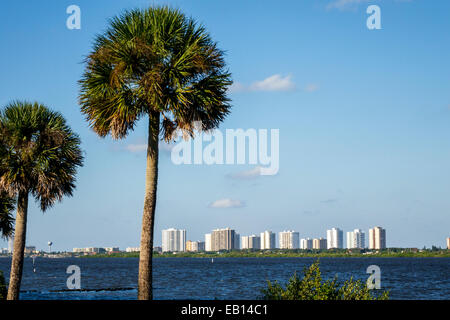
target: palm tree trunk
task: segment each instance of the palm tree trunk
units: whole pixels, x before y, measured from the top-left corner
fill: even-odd
[[[153,112],[149,114],[149,130],[147,156],[146,179],[146,184],[144,208],[143,212],[141,238],[138,287],[138,300],[152,300],[153,296],[152,287],[152,265],[153,243],[154,224],[157,189],[158,167],[158,152],[160,117],[159,112]]]
[[[8,289],[7,300],[18,300],[19,298],[20,288],[23,268],[24,256],[24,252],[26,240],[27,213],[28,207],[28,192],[20,191],[18,197],[17,212],[16,216],[14,237],[13,252],[9,284]]]

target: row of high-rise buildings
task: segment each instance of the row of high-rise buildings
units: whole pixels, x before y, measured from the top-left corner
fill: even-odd
[[[101,253],[111,253],[120,252],[120,251],[119,247],[87,247],[85,248],[73,248],[72,252],[75,253],[92,253],[96,254]]]
[[[369,244],[368,248],[373,250],[382,249],[386,249],[386,230],[379,226],[369,229]],[[346,233],[346,248],[351,249],[362,249],[366,248],[366,240],[364,231],[360,229],[355,229]],[[344,248],[344,242],[343,231],[338,228],[334,228],[327,230],[327,249],[334,249],[332,248],[340,249]]]
[[[262,250],[279,248],[280,249],[344,249],[344,240],[343,231],[338,228],[333,228],[326,231],[326,239],[322,238],[318,238],[312,239],[308,238],[300,239],[299,233],[291,230],[279,232],[278,237],[278,248],[276,245],[276,234],[271,231],[265,231],[257,235],[241,236],[234,230],[230,228],[216,229],[205,235],[205,241],[186,241],[186,230],[182,230],[171,228],[162,231],[162,252],[197,251],[213,251],[243,249],[258,249]],[[360,229],[356,229],[346,233],[346,248],[351,249],[362,249],[366,248],[366,239],[364,231]],[[368,248],[374,250],[386,248],[386,230],[380,227],[375,227],[369,230],[369,244]]]

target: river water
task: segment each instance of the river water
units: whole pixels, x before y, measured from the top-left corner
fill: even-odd
[[[285,282],[295,271],[300,272],[316,260],[312,258],[217,258],[213,261],[203,258],[155,258],[154,263],[154,299],[258,299],[261,288],[265,287],[267,280]],[[20,299],[136,299],[137,291],[138,258],[35,258],[35,271],[34,273],[32,259],[26,257]],[[450,299],[450,258],[320,258],[320,266],[323,278],[333,278],[336,274],[341,281],[350,278],[365,280],[370,276],[366,273],[368,265],[379,265],[381,272],[381,289],[390,290],[390,299]],[[65,272],[70,265],[79,266],[81,273],[81,289],[89,291],[67,291],[67,280],[70,275]],[[11,258],[0,258],[0,268],[8,280]]]

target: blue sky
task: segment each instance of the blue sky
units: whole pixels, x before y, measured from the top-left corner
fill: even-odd
[[[230,94],[234,110],[219,129],[235,128],[280,129],[280,169],[277,175],[239,179],[240,173],[254,169],[251,165],[173,165],[167,151],[161,152],[156,221],[156,245],[161,243],[161,230],[170,227],[187,229],[187,239],[199,240],[213,228],[231,226],[242,235],[258,233],[268,229],[276,232],[288,229],[299,231],[301,237],[325,237],[327,228],[339,227],[345,231],[379,225],[387,229],[388,246],[420,247],[433,245],[444,246],[450,223],[450,34],[449,1],[387,0],[234,1],[187,0],[183,1],[26,1],[20,0],[0,3],[0,71],[0,106],[16,99],[36,100],[62,112],[74,130],[80,134],[86,157],[85,166],[79,170],[77,188],[74,195],[43,214],[31,200],[26,244],[45,249],[48,240],[53,240],[55,250],[70,250],[74,247],[99,246],[139,246],[144,190],[145,156],[141,146],[146,141],[147,123],[143,119],[132,134],[123,141],[98,138],[88,126],[80,112],[77,97],[79,90],[77,83],[83,71],[82,59],[89,53],[94,36],[106,28],[107,19],[126,9],[168,3],[203,23],[223,50],[235,84]],[[81,7],[81,30],[66,29],[66,8],[73,3]],[[368,30],[366,9],[372,3],[381,7],[381,30]],[[217,208],[209,204],[222,199],[232,199],[230,208]]]

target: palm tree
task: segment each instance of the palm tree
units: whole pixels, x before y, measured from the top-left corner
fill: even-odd
[[[9,238],[13,235],[14,225],[14,219],[11,213],[14,209],[15,199],[11,197],[5,192],[0,192],[0,237],[5,238],[5,239]]]
[[[177,10],[166,7],[153,7],[143,10],[127,11],[111,20],[105,33],[96,38],[92,51],[86,59],[86,70],[80,82],[81,88],[80,100],[81,108],[94,131],[101,137],[111,135],[113,139],[125,138],[143,116],[148,115],[148,138],[145,197],[142,220],[138,288],[138,300],[152,300],[152,257],[158,170],[158,145],[160,137],[168,142],[174,139],[178,130],[193,137],[196,127],[194,122],[202,124],[200,130],[209,130],[217,127],[230,111],[229,100],[226,95],[228,88],[231,84],[230,74],[225,69],[223,53],[204,28]]]
[[[61,201],[64,196],[71,196],[75,186],[75,176],[77,167],[82,166],[83,158],[79,138],[69,127],[61,114],[50,110],[46,107],[37,103],[21,102],[17,101],[8,105],[0,112],[0,190],[6,192],[12,197],[17,197],[17,209],[14,235],[12,264],[7,299],[12,300],[18,299],[19,295],[23,264],[27,222],[28,200],[30,193],[40,205],[42,212],[50,207],[57,201]]]

